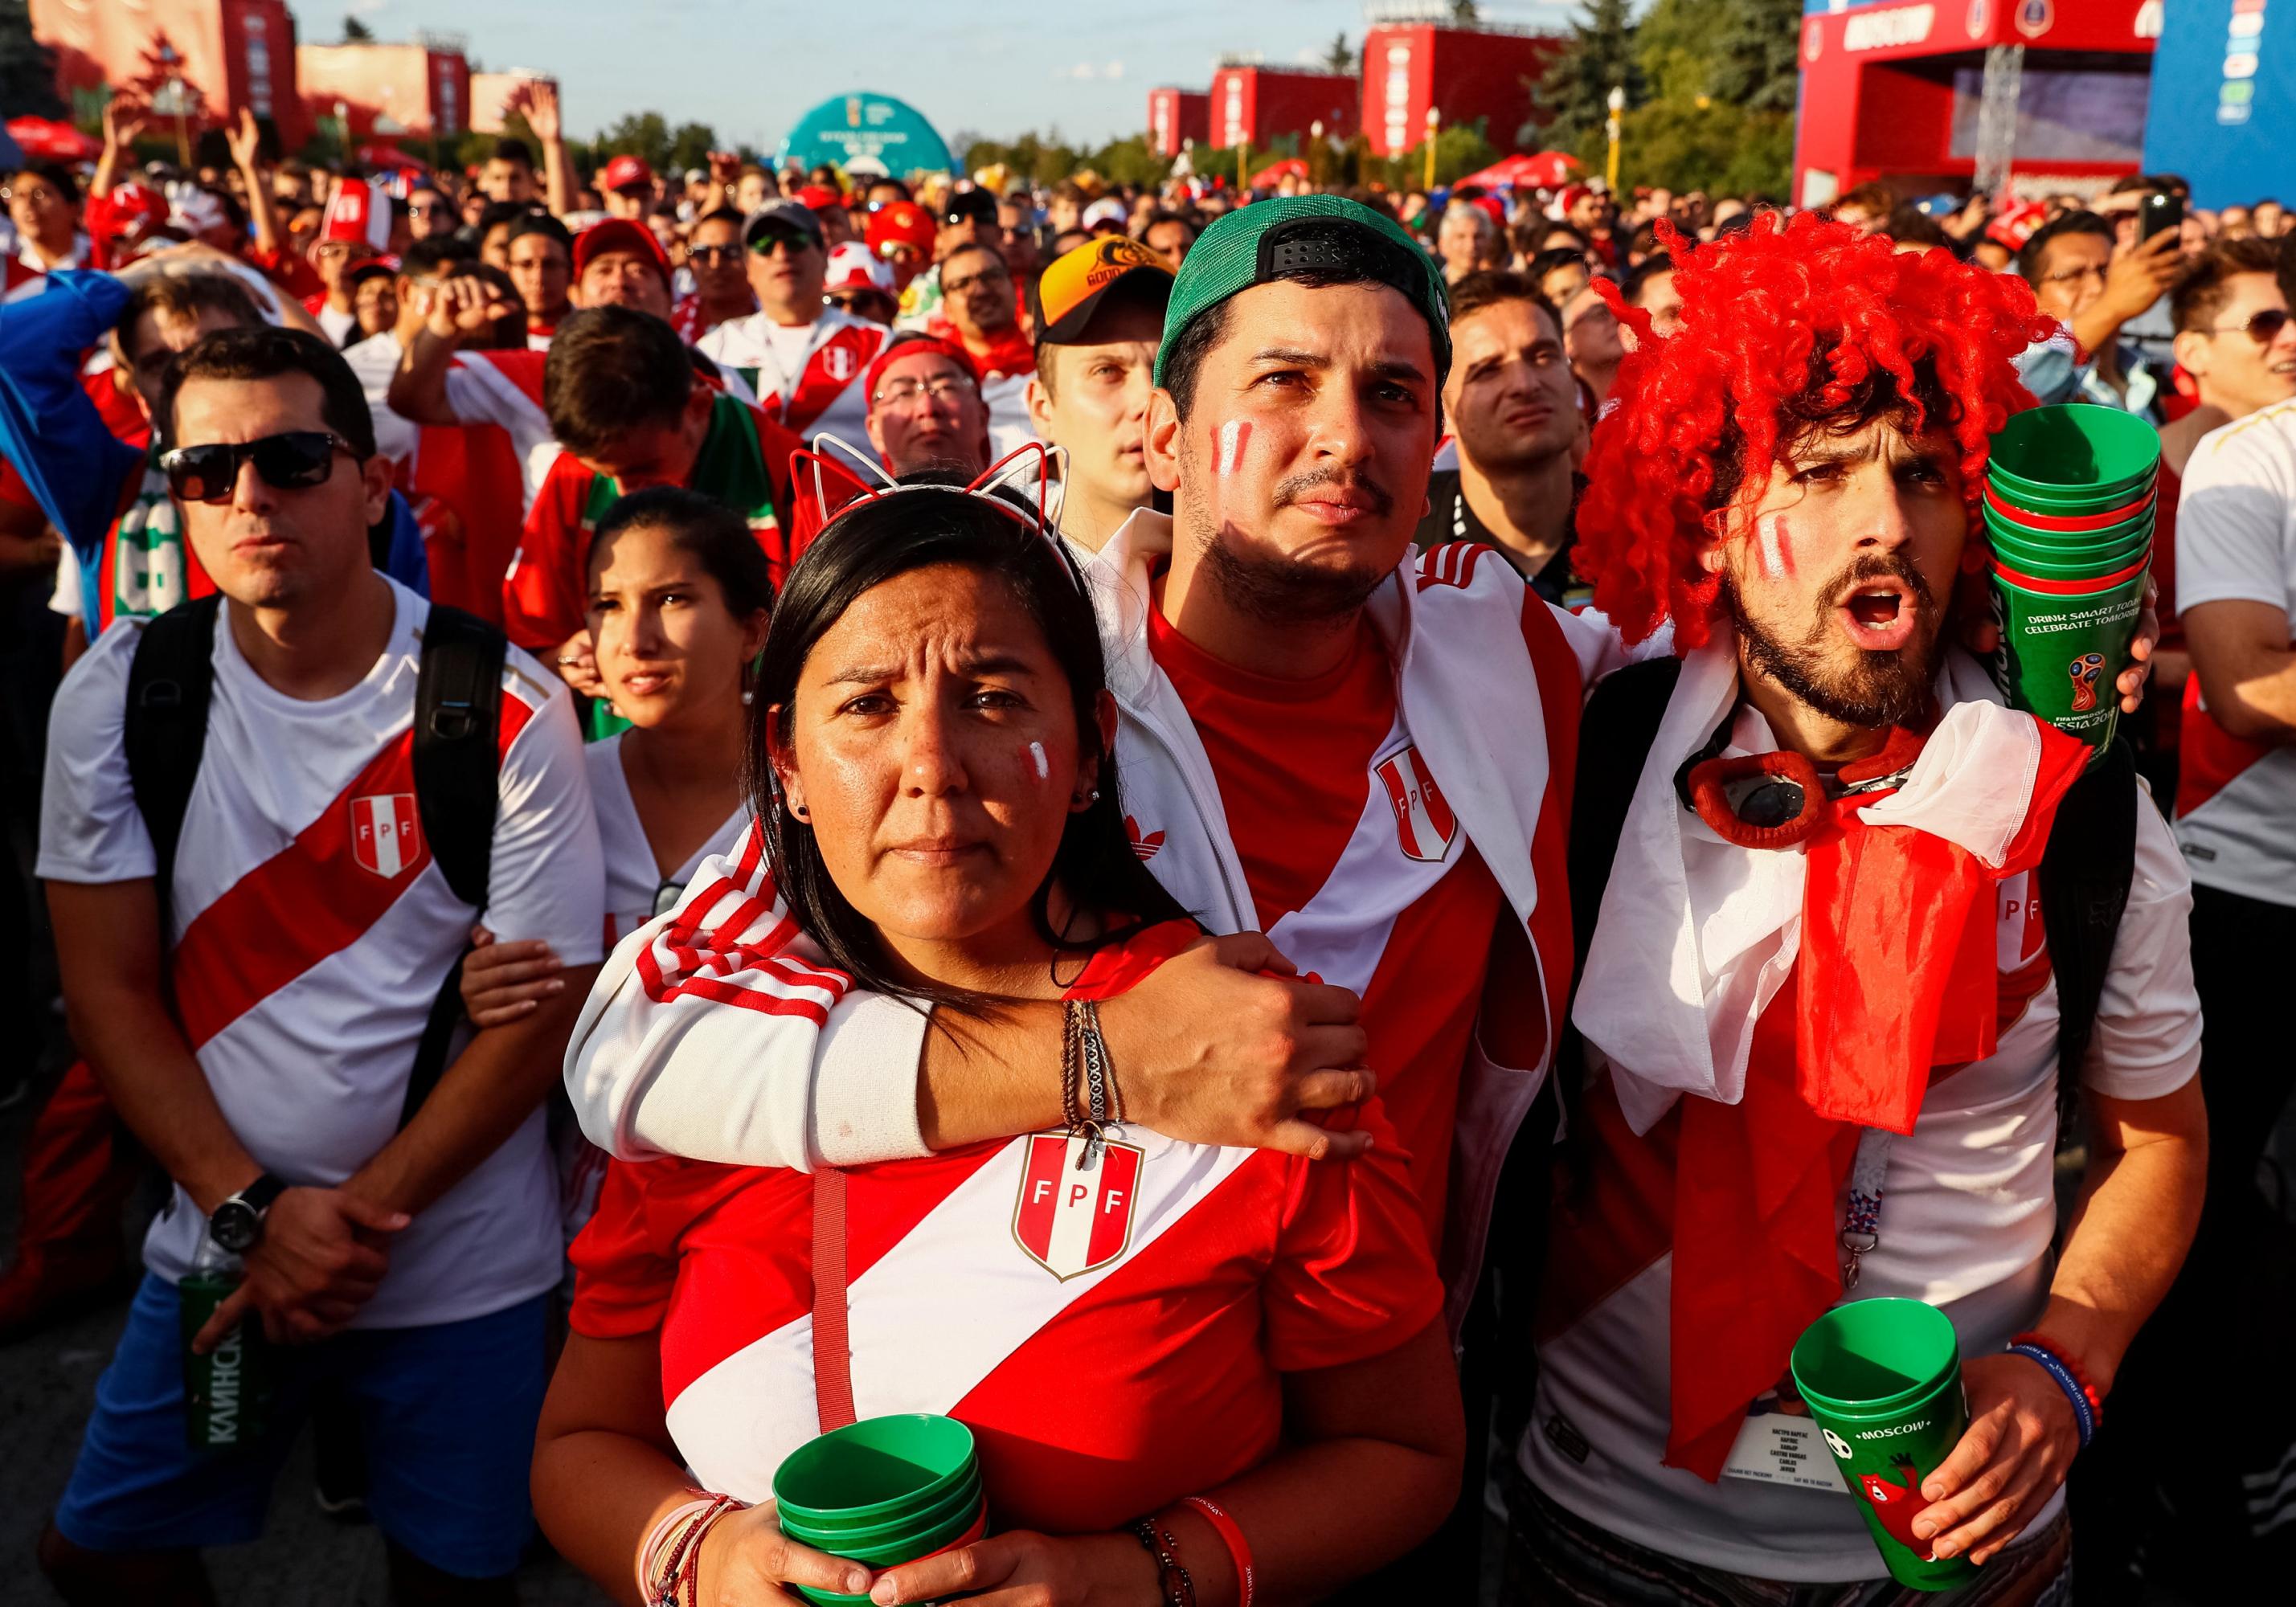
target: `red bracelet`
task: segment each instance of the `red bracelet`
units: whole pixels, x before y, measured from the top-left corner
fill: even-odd
[[[1251,1607],[1255,1588],[1252,1555],[1248,1541],[1235,1521],[1220,1506],[1206,1496],[1193,1496],[1184,1498],[1180,1504],[1199,1513],[1210,1524],[1227,1549],[1239,1580],[1240,1607]]]
[[[2093,1426],[2101,1427],[2103,1421],[2102,1399],[2079,1362],[2061,1346],[2036,1332],[2028,1331],[2013,1336],[2010,1341],[2011,1346],[2029,1346],[2046,1351],[2058,1361],[2073,1379],[2089,1405],[2093,1418]]]

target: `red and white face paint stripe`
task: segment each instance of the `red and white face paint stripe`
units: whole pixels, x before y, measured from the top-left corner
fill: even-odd
[[[1234,475],[1240,469],[1252,430],[1252,424],[1248,421],[1230,420],[1218,426],[1214,433],[1216,472],[1223,478]]]

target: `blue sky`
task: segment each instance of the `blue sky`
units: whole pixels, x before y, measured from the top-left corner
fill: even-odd
[[[628,111],[659,110],[672,122],[703,120],[724,138],[772,150],[793,119],[819,100],[859,88],[909,100],[949,138],[965,131],[994,138],[1055,127],[1070,143],[1095,144],[1143,128],[1147,89],[1165,82],[1203,87],[1219,53],[1259,52],[1271,66],[1320,56],[1341,29],[1358,48],[1365,28],[1363,0],[291,0],[305,41],[333,42],[345,8],[357,12],[381,40],[408,39],[418,29],[459,32],[486,69],[536,68],[561,79],[570,134],[585,137]],[[1483,12],[1496,20],[1555,25],[1577,7],[1533,0],[1494,0]]]

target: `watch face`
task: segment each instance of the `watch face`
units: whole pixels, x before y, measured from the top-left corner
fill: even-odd
[[[220,1247],[234,1254],[242,1253],[253,1247],[259,1239],[262,1222],[260,1214],[241,1200],[232,1199],[220,1205],[209,1219],[209,1234]]]

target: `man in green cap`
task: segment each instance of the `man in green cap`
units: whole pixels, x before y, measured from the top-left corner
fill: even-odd
[[[1450,352],[1444,291],[1430,258],[1390,217],[1319,194],[1256,202],[1210,225],[1172,283],[1144,434],[1145,467],[1174,512],[1137,512],[1086,564],[1119,712],[1115,757],[1136,854],[1216,934],[1101,1012],[1128,1122],[1193,1142],[1345,1156],[1362,1142],[1299,1117],[1379,1093],[1404,1144],[1427,1236],[1450,1286],[1449,1316],[1412,1342],[1448,1345],[1475,1288],[1499,1168],[1544,1077],[1561,1029],[1572,957],[1563,843],[1582,685],[1614,665],[1614,637],[1548,605],[1490,548],[1459,542],[1416,553]],[[772,992],[783,954],[819,964],[758,867],[727,865],[726,875],[750,881],[755,922],[703,932],[701,947],[629,947],[601,983],[569,1059],[569,1086],[589,1136],[615,1152],[797,1166],[873,1162],[1061,1125],[1062,1013],[1028,1005],[946,1034],[899,1001],[850,996],[826,1016],[717,1008],[708,1030],[760,1072],[737,1087],[670,1049],[705,1000],[678,980],[706,970],[713,988]],[[1360,1577],[1427,1537],[1405,1531],[1318,1537],[1338,1578]],[[1194,1578],[1226,1579],[1231,1553],[1208,1521],[1177,1508],[1168,1524]],[[1295,1539],[1274,1513],[1238,1517],[1260,1555]],[[1427,1431],[1456,1452],[1457,1417],[1422,1412]],[[1457,1579],[1431,1587],[1423,1566],[1414,1582],[1428,1599],[1461,1599]],[[1443,1546],[1472,1578],[1475,1546]],[[1292,967],[1310,983],[1242,974]]]

